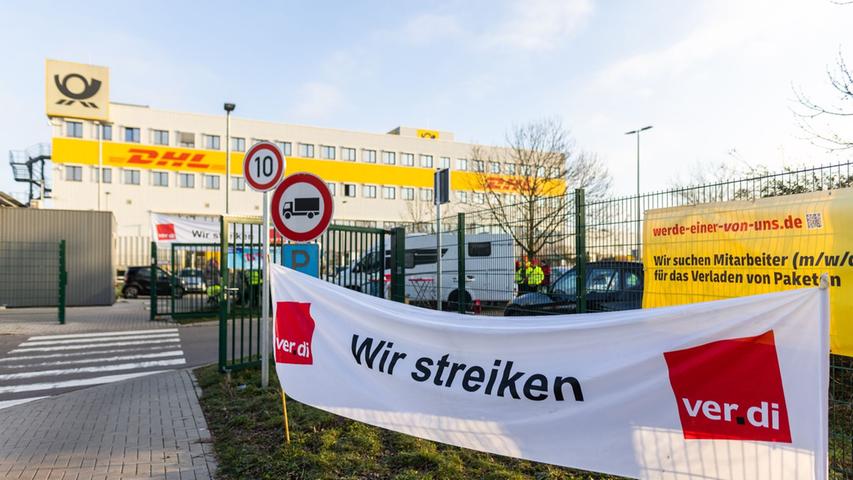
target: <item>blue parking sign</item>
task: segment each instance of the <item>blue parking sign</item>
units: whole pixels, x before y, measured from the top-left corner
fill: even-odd
[[[320,257],[318,244],[288,244],[283,246],[282,257],[284,266],[317,278],[319,278],[320,264],[319,259]]]

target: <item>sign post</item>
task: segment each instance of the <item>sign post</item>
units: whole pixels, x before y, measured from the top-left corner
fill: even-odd
[[[449,202],[449,169],[446,168],[442,169],[437,169],[434,175],[434,201],[436,208],[436,240],[437,258],[436,281],[434,282],[436,289],[436,309],[441,311],[442,307],[441,283],[442,273],[442,258],[441,235],[441,205]]]
[[[252,146],[245,155],[243,165],[244,176],[247,182],[253,190],[263,192],[263,202],[261,234],[263,239],[262,270],[262,286],[261,341],[262,388],[266,388],[269,383],[269,362],[271,337],[270,332],[270,316],[269,307],[270,303],[269,260],[269,206],[268,191],[274,189],[280,182],[283,176],[285,168],[285,160],[282,153],[276,145],[269,142],[259,142]]]

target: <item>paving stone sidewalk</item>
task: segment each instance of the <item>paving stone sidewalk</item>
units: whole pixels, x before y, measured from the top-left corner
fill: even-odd
[[[58,325],[56,308],[24,308],[0,309],[0,335],[8,334],[15,335],[37,335],[68,334],[122,330],[136,330],[166,328],[172,328],[176,325],[172,322],[162,320],[150,321],[149,301],[145,300],[127,300],[121,299],[111,306],[79,307],[70,307],[66,309],[66,325]]]
[[[81,390],[0,410],[0,479],[135,479],[140,478],[211,479],[216,469],[211,439],[198,399],[199,392],[192,371],[179,370]]]

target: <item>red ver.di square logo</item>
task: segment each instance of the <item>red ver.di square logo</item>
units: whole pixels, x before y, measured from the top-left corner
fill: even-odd
[[[158,240],[175,240],[176,238],[175,228],[174,224],[157,224],[156,228]]]
[[[274,337],[275,359],[276,363],[284,363],[309,365],[313,364],[312,339],[315,326],[315,322],[310,313],[310,303],[290,302],[277,302],[276,306],[275,333]]]
[[[717,341],[686,349],[664,353],[685,439],[715,439],[746,440],[791,443],[791,436],[773,330],[758,336]]]

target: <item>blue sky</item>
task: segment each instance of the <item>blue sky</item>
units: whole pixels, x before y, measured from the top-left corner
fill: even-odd
[[[664,188],[704,165],[720,162],[771,166],[827,163],[851,159],[853,152],[829,154],[804,140],[792,114],[794,85],[826,102],[833,101],[825,73],[841,48],[853,64],[853,5],[840,6],[824,0],[616,1],[567,0],[473,1],[434,2],[67,2],[7,1],[0,5],[0,50],[5,67],[0,79],[0,100],[7,113],[0,118],[0,151],[19,149],[50,138],[44,112],[44,59],[52,58],[104,65],[111,68],[111,98],[116,101],[146,104],[167,110],[219,113],[224,100],[237,102],[237,116],[271,121],[380,132],[402,125],[452,130],[460,140],[500,144],[511,125],[546,117],[559,117],[572,132],[579,148],[598,154],[613,174],[616,193],[630,193],[635,187],[635,142],[622,133],[638,126],[655,125],[642,139],[643,191]],[[22,191],[5,162],[0,167],[0,190]]]

